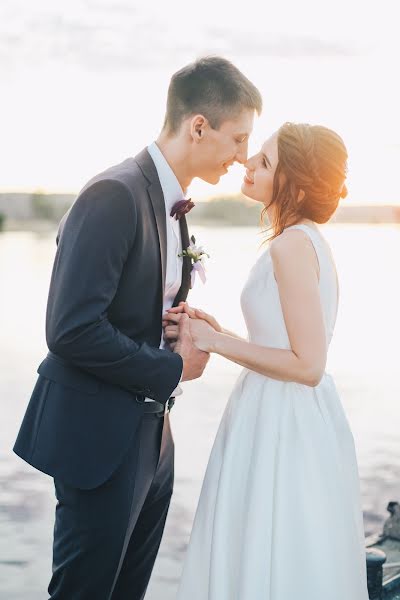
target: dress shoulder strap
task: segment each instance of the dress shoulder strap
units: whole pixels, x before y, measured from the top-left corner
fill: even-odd
[[[308,225],[301,223],[286,227],[285,231],[292,229],[299,229],[303,231],[310,236],[312,240],[320,240],[320,234],[312,227]]]
[[[292,229],[297,229],[301,230],[308,235],[314,248],[319,265],[321,270],[321,263],[323,258],[322,253],[323,253],[322,248],[322,240],[321,236],[315,229],[310,226],[301,223],[286,227],[285,231]]]

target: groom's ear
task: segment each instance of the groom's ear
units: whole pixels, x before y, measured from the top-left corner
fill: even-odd
[[[194,141],[198,143],[203,139],[206,127],[207,127],[208,123],[207,119],[203,115],[199,114],[194,116],[191,121],[191,134]]]

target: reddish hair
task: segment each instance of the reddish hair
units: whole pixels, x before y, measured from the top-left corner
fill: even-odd
[[[325,127],[291,123],[287,122],[278,131],[278,164],[274,175],[272,199],[269,205],[262,210],[262,221],[269,206],[274,206],[273,222],[269,225],[274,234],[268,239],[273,239],[282,233],[285,228],[295,224],[305,218],[309,219],[317,223],[324,223],[328,221],[335,211],[341,198],[345,198],[347,194],[345,183],[347,168],[347,150],[341,137],[333,131]],[[302,201],[298,200],[301,191],[305,192]]]

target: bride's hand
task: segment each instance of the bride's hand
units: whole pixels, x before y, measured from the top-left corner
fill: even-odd
[[[163,316],[162,325],[164,329],[164,339],[172,350],[174,349],[178,336],[179,329],[178,324],[179,318],[182,313],[186,313],[190,317],[189,326],[191,326],[193,321],[202,321],[212,328],[216,332],[220,333],[224,331],[217,320],[211,315],[199,309],[192,307],[191,308],[187,302],[180,302],[179,306],[171,308]],[[198,344],[211,342],[209,338],[200,340]],[[202,350],[202,347],[196,346]],[[205,328],[200,331],[204,332]]]
[[[223,329],[216,319],[211,315],[200,309],[195,308],[190,306],[187,302],[180,302],[179,306],[169,309],[166,313],[178,314],[184,312],[191,318],[196,318],[205,320],[211,326],[217,331],[222,333]],[[163,326],[167,323],[163,320]],[[168,316],[164,315],[163,319],[164,319]]]
[[[215,318],[202,310],[201,309],[193,308],[194,314],[197,319],[201,319],[205,321],[216,331],[220,333],[224,330],[222,328],[221,326]]]
[[[169,309],[167,309],[167,313],[163,316],[163,319],[168,316],[169,313],[176,314],[186,313],[190,318],[196,318],[195,315],[195,309],[189,305],[186,301],[181,301],[178,306],[173,307]]]
[[[216,336],[218,335],[218,331],[204,319],[200,318],[193,319],[189,319],[189,327],[193,342],[198,349],[208,353],[213,352]]]
[[[189,327],[193,342],[197,348],[206,352],[211,352],[214,345],[215,337],[218,333],[206,320],[199,317],[194,317],[189,320]],[[174,313],[170,312],[163,316],[163,323],[167,324],[164,327],[164,338],[170,345],[173,350],[179,331],[178,324],[181,317],[181,313]]]

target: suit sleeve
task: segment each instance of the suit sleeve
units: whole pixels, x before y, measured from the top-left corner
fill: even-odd
[[[130,193],[121,182],[110,180],[104,180],[93,184],[82,193],[71,208],[61,227],[50,287],[46,318],[46,337],[49,350],[80,368],[109,383],[117,385],[132,392],[141,393],[160,402],[165,403],[178,383],[182,372],[183,362],[180,356],[167,350],[154,348],[145,343],[137,343],[113,326],[108,320],[107,311],[117,290],[124,264],[134,243],[137,218],[135,203]]]

